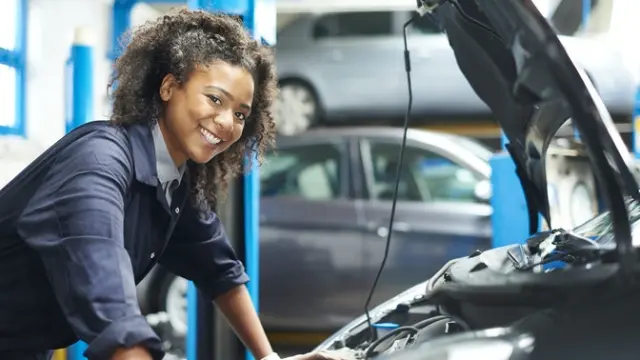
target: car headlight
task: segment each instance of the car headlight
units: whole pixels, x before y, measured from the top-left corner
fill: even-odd
[[[383,358],[390,360],[466,360],[471,359],[498,360],[526,359],[533,350],[534,346],[534,338],[529,334],[512,334],[508,328],[494,328],[471,333],[465,333],[425,343],[420,346]]]
[[[419,348],[397,353],[384,358],[386,360],[467,360],[471,359],[494,360],[510,360],[515,351],[515,346],[506,340],[492,339],[479,339],[477,340],[469,340],[457,343],[451,344],[445,347],[431,346],[427,348]]]
[[[446,360],[459,360],[476,358],[485,360],[509,360],[515,355],[518,359],[522,358],[523,354],[529,354],[533,350],[534,344],[534,338],[526,334],[521,334],[514,337],[510,336],[508,339],[504,338],[492,338],[476,339],[455,343],[446,349],[447,355]],[[495,336],[500,336],[500,333],[507,335],[504,329],[486,329],[484,334],[491,337],[491,332],[495,332]]]
[[[477,358],[479,359],[494,360],[509,360],[514,351],[514,346],[507,341],[501,340],[477,340],[454,345],[447,350],[447,360],[461,360]]]

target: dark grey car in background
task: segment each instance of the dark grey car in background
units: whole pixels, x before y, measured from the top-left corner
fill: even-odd
[[[276,151],[269,154],[261,170],[260,236],[261,258],[260,314],[267,331],[332,331],[344,325],[360,313],[383,254],[389,218],[402,130],[389,127],[314,129],[298,136],[278,138]],[[490,246],[491,231],[489,198],[490,150],[468,138],[419,130],[410,130],[400,185],[393,240],[388,261],[373,302],[377,303],[430,276],[448,260]],[[139,296],[144,313],[167,311],[172,326],[178,335],[186,331],[185,293],[186,282],[157,267],[139,287]]]

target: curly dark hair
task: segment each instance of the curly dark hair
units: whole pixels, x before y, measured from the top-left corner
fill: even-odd
[[[194,174],[192,181],[193,200],[204,208],[215,208],[217,195],[223,193],[231,180],[248,169],[243,160],[256,149],[258,165],[262,162],[262,155],[275,142],[275,126],[272,109],[277,93],[277,80],[273,55],[270,48],[253,39],[243,26],[239,17],[201,11],[179,10],[142,25],[128,34],[127,45],[123,53],[115,62],[115,71],[109,83],[109,88],[112,92],[113,104],[111,122],[119,126],[147,122],[152,124],[162,116],[164,107],[159,91],[163,78],[168,74],[173,74],[180,83],[184,83],[198,65],[207,65],[215,61],[222,61],[245,68],[253,75],[256,90],[253,98],[252,113],[246,121],[241,138],[227,150],[205,164],[188,164]],[[249,166],[255,165],[255,161],[250,161]]]

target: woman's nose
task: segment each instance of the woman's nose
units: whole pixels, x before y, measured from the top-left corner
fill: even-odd
[[[224,140],[228,140],[229,137],[232,132],[233,128],[234,119],[233,118],[233,112],[229,111],[225,111],[218,114],[214,120],[215,124],[217,125],[220,136],[224,137]]]

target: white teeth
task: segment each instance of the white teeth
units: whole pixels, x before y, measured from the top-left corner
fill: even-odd
[[[215,145],[221,142],[222,140],[214,135],[212,133],[205,129],[201,127],[200,130],[201,134],[202,134],[206,141],[212,145]]]

